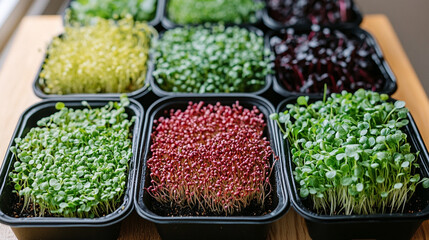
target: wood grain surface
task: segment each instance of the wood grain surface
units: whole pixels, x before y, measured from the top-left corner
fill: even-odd
[[[52,37],[62,32],[62,24],[60,16],[33,16],[24,18],[20,25],[12,46],[3,66],[0,70],[0,149],[1,163],[11,137],[21,113],[32,104],[40,100],[32,92],[32,82],[42,60],[44,52]],[[429,144],[429,101],[388,19],[382,15],[369,15],[364,18],[362,27],[374,35],[381,47],[387,60],[398,80],[398,91],[392,96],[398,99],[406,101],[408,107],[413,115],[426,144]],[[303,219],[292,208],[286,215],[272,225],[268,239],[275,240],[297,239],[301,240],[310,239]],[[155,227],[152,223],[142,219],[134,212],[123,223],[119,240],[135,240],[139,239],[156,240],[160,239]],[[429,222],[425,221],[412,239],[419,240],[429,239]],[[12,240],[16,239],[9,227],[4,225],[0,224],[0,240]]]

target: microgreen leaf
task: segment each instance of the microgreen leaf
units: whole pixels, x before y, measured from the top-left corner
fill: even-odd
[[[300,105],[307,105],[308,101],[308,96],[300,96],[299,98],[298,96],[297,103]]]
[[[335,177],[337,172],[334,170],[330,171],[329,170],[326,174],[326,177],[329,179],[331,179]]]
[[[425,188],[429,188],[429,178],[424,178],[422,182],[422,186]]]
[[[279,118],[279,114],[277,113],[274,113],[270,114],[270,119],[273,120],[278,120]]]
[[[400,109],[400,108],[404,108],[405,106],[405,102],[403,101],[396,101],[394,104],[395,108]]]
[[[346,177],[341,180],[341,184],[344,186],[348,186],[353,182],[352,178],[348,177]]]
[[[300,197],[305,198],[309,195],[309,190],[305,188],[301,188],[300,191]]]
[[[356,183],[356,189],[359,193],[360,192],[363,190],[364,186],[362,183],[358,183],[357,185]]]
[[[376,180],[378,184],[379,183],[383,183],[385,180],[386,179],[382,176],[377,176]]]
[[[404,183],[397,183],[394,185],[394,189],[398,189],[402,188],[403,184]]]
[[[62,102],[58,102],[55,104],[55,108],[58,110],[60,110],[64,108],[65,106],[66,105]]]

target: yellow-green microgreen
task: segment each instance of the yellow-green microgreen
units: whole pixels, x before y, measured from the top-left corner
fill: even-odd
[[[110,101],[106,106],[99,108],[91,108],[85,100],[81,103],[88,108],[80,109],[67,108],[62,101],[56,104],[57,112],[38,121],[36,127],[32,128],[24,137],[15,139],[15,145],[10,148],[16,159],[9,175],[16,193],[24,199],[23,208],[28,210],[30,203],[35,203],[39,205],[39,209],[34,208],[34,216],[44,216],[45,209],[54,216],[88,218],[99,217],[112,212],[122,203],[128,178],[128,162],[132,157],[130,128],[136,117],[129,118],[124,108],[129,105],[129,100],[125,97],[121,97],[120,103]]]
[[[403,101],[388,102],[388,95],[359,89],[355,94],[344,92],[340,94],[333,94],[325,100],[310,104],[307,97],[300,96],[297,100],[297,104],[289,104],[284,112],[272,114],[271,119],[276,120],[284,134],[284,138],[289,140],[292,160],[295,166],[293,173],[301,198],[311,198],[315,210],[320,214],[369,214],[391,212],[402,212],[406,203],[415,192],[417,184],[422,183],[423,187],[429,187],[429,179],[420,177],[418,173],[417,153],[413,152],[403,128],[409,123],[407,116],[408,111]]]
[[[226,27],[222,25],[215,25],[210,28],[205,28],[201,26],[197,27],[176,28],[165,32],[160,40],[157,44],[156,51],[154,55],[156,60],[156,69],[153,74],[156,81],[163,90],[175,92],[210,93],[253,92],[261,89],[265,84],[265,77],[269,73],[271,68],[269,59],[270,53],[269,49],[264,49],[264,41],[262,37],[244,28],[234,27]]]
[[[66,26],[64,35],[54,38],[47,52],[47,56],[39,77],[39,82],[43,91],[48,94],[96,93],[122,93],[131,92],[141,88],[145,85],[148,61],[148,56],[152,38],[156,31],[145,23],[135,22],[129,17],[116,22],[99,18],[95,25],[83,26]]]

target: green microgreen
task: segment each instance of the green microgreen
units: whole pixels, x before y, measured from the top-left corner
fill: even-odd
[[[264,7],[264,3],[262,1],[248,0],[192,0],[194,1],[186,0],[168,0],[167,7],[168,17],[174,22],[180,24],[196,24],[208,22],[215,22],[234,23],[238,24],[243,23],[253,23],[257,21],[256,12]]]
[[[270,51],[264,48],[264,42],[263,38],[252,32],[244,28],[234,27],[227,27],[220,25],[216,25],[209,28],[205,28],[201,26],[197,27],[176,28],[165,32],[157,45],[155,54],[156,64],[156,69],[153,74],[158,84],[163,90],[175,92],[212,93],[249,92],[253,92],[262,88],[265,84],[265,77],[270,71],[271,66],[269,61]]]
[[[409,123],[407,116],[408,111],[403,101],[389,102],[387,95],[360,89],[355,94],[344,92],[340,94],[333,94],[324,100],[308,104],[308,97],[299,97],[296,104],[288,104],[284,112],[272,114],[271,119],[275,120],[280,127],[285,139],[289,139],[292,161],[295,167],[293,173],[301,198],[311,198],[314,209],[320,214],[369,214],[391,212],[403,212],[406,203],[412,196],[418,184],[422,183],[423,187],[429,187],[429,179],[425,178],[421,180],[418,173],[417,153],[411,151],[411,145],[407,141],[407,135],[403,128]]]
[[[129,1],[125,0],[76,0],[71,2],[70,7],[66,11],[66,18],[68,22],[76,22],[84,24],[90,24],[95,22],[98,17],[106,19],[111,19],[118,20],[131,16],[136,21],[146,21],[151,20],[155,17],[157,0],[133,0]]]
[[[64,34],[60,37],[55,37],[47,51],[47,55],[39,79],[40,86],[45,93],[52,94],[95,93],[122,93],[131,92],[141,88],[145,85],[151,41],[156,32],[153,28],[142,22],[134,22],[130,17],[115,22],[111,20],[99,19],[95,25],[85,26],[66,26]]]
[[[15,139],[15,145],[10,148],[16,159],[13,164],[13,168],[9,175],[16,193],[24,199],[23,209],[29,209],[30,203],[35,203],[39,205],[39,209],[34,208],[34,216],[44,216],[45,209],[54,216],[88,218],[99,217],[112,212],[123,202],[122,198],[125,192],[128,175],[128,163],[132,156],[130,128],[136,117],[129,118],[124,108],[129,105],[128,99],[123,96],[120,103],[112,102],[101,108],[87,109],[76,109],[65,107],[65,104],[60,102],[56,104],[57,112],[38,121],[37,126],[30,129],[24,137]]]

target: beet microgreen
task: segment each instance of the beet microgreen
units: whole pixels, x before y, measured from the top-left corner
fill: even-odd
[[[263,38],[252,32],[246,29],[237,27],[228,27],[226,28],[222,25],[216,25],[211,28],[197,27],[176,28],[165,32],[158,43],[155,54],[156,62],[156,69],[154,72],[154,76],[157,82],[163,90],[177,92],[190,92],[199,93],[214,92],[218,93],[241,92],[251,92],[261,89],[265,84],[265,77],[270,70],[269,60],[268,57],[270,54],[269,50],[264,50]]]
[[[286,111],[270,115],[272,120],[276,120],[284,134],[284,138],[289,140],[292,159],[295,166],[293,173],[301,198],[311,198],[315,210],[321,214],[368,214],[403,211],[405,204],[411,197],[416,189],[417,184],[423,182],[423,187],[429,187],[429,178],[422,179],[418,173],[417,153],[412,152],[411,146],[407,141],[407,134],[402,130],[409,122],[407,118],[408,109],[403,101],[389,102],[387,95],[359,89],[355,94],[344,92],[340,94],[333,94],[324,101],[319,101],[310,104],[307,97],[302,96],[297,99],[297,104],[288,104]]]
[[[286,90],[293,92],[312,93],[319,93],[323,86],[327,85],[328,89],[328,93],[346,90],[351,92],[362,88],[375,91],[382,89],[385,80],[373,58],[375,54],[374,48],[367,43],[366,39],[362,40],[352,35],[347,35],[337,30],[332,30],[326,28],[313,31],[307,34],[295,34],[293,29],[289,29],[285,32],[281,33],[280,37],[274,36],[271,40],[271,45],[276,56],[274,61],[277,77],[280,83],[284,86]]]
[[[352,7],[352,0],[268,0],[267,5],[268,11],[270,16],[277,21],[290,25],[296,24],[305,19],[313,24],[328,24],[341,23],[349,21],[355,16]]]
[[[218,103],[214,105],[201,103],[190,103],[184,111],[171,109],[169,117],[162,117],[154,121],[154,130],[151,135],[152,140],[151,151],[153,156],[146,162],[150,172],[151,184],[146,190],[160,203],[170,205],[180,209],[188,208],[193,209],[198,209],[200,215],[229,215],[241,211],[255,201],[263,209],[264,202],[271,189],[269,178],[274,164],[270,165],[270,159],[273,154],[270,143],[263,135],[266,124],[258,108],[248,109],[241,107],[238,102],[231,107],[222,105]]]
[[[55,216],[72,217],[99,217],[112,212],[122,203],[128,176],[128,162],[132,155],[130,135],[130,127],[135,120],[135,116],[129,120],[124,108],[130,104],[126,96],[121,98],[121,103],[111,102],[101,108],[90,108],[78,109],[68,108],[61,102],[56,104],[57,112],[38,121],[37,126],[32,128],[23,138],[15,138],[15,144],[10,150],[15,154],[16,160],[9,175],[14,185],[15,192],[24,198],[23,210],[28,208],[30,203],[36,203],[41,208],[34,210],[34,216],[43,216],[46,209]]]
[[[234,23],[238,24],[243,23],[251,23],[257,21],[256,14],[258,10],[263,8],[264,5],[261,1],[249,0],[195,0],[191,1],[187,0],[168,0],[167,7],[168,17],[177,24],[195,24],[209,22],[215,22]]]
[[[92,93],[122,93],[134,91],[144,86],[147,72],[148,56],[152,36],[157,32],[145,23],[135,22],[129,17],[116,22],[98,18],[97,25],[66,27],[63,36],[54,38],[47,52],[48,56],[45,60],[39,81],[44,93],[51,94]]]
[[[131,1],[121,0],[76,0],[71,2],[70,8],[67,10],[66,17],[68,22],[78,22],[84,24],[94,23],[98,17],[108,19],[114,19],[116,20],[125,18],[129,14],[136,21],[145,21],[152,20],[155,16],[157,0],[135,0]]]

